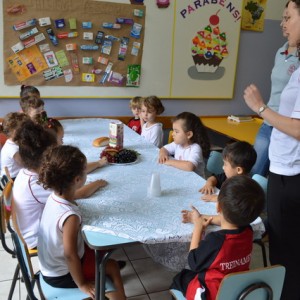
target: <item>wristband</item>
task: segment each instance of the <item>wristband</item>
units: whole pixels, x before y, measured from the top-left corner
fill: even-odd
[[[269,107],[267,105],[263,105],[263,106],[259,108],[258,113],[259,116],[261,116],[261,115],[265,110],[266,109]]]

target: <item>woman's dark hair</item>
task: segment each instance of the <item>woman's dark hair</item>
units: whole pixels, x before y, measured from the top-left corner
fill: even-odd
[[[62,145],[51,148],[46,152],[42,161],[41,166],[39,173],[39,183],[46,189],[52,189],[60,195],[69,190],[74,183],[74,179],[78,176],[82,176],[86,167],[87,160],[84,154],[76,147],[71,146],[67,145]]]
[[[206,129],[199,117],[192,113],[188,112],[182,112],[172,119],[172,123],[178,120],[183,120],[183,129],[185,132],[192,131],[193,133],[191,140],[192,143],[196,143],[200,145],[201,149],[202,149],[203,157],[207,159],[209,157],[210,149],[210,144]]]
[[[57,142],[55,136],[49,132],[45,131],[41,125],[37,124],[30,120],[23,123],[16,131],[14,139],[15,143],[19,145],[19,153],[25,168],[36,171],[39,169],[42,157],[46,149],[52,146],[55,146]]]
[[[248,225],[252,222],[259,216],[262,211],[264,207],[265,199],[265,195],[263,190],[257,182],[245,175],[239,175],[228,178],[223,184],[219,193],[218,198],[219,205],[222,211],[224,218],[230,223],[235,225],[239,227]]]
[[[256,161],[257,157],[257,154],[255,150],[252,145],[247,142],[243,141],[239,141],[228,144],[225,148],[224,148],[222,153],[223,159],[227,160],[233,168],[234,167],[239,167],[243,168],[244,174],[249,174]]]

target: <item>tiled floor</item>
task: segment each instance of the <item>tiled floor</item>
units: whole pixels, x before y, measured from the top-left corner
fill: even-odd
[[[141,245],[123,248],[117,251],[113,254],[113,258],[125,260],[127,263],[125,268],[121,272],[125,288],[126,294],[129,300],[171,300],[171,297],[168,291],[169,286],[175,273],[152,261],[152,260],[146,253]],[[14,259],[0,247],[0,299],[7,299],[8,294],[16,264],[16,259]],[[254,244],[251,268],[263,267],[261,248]],[[26,291],[23,283],[18,283],[14,295],[13,300],[22,299],[20,300],[26,299]],[[38,265],[37,258],[33,258],[34,269],[38,270]]]

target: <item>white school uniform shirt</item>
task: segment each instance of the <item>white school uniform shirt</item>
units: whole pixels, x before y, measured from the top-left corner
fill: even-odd
[[[273,128],[271,136],[271,140],[269,149],[270,167],[270,171],[277,174],[288,176],[292,176],[300,174],[300,142],[294,138],[282,132],[275,128]],[[300,119],[300,68],[298,68],[292,75],[288,83],[282,92],[280,104],[278,113],[291,118]]]
[[[37,247],[38,233],[39,227],[42,214],[45,204],[48,198],[52,191],[50,190],[45,190],[41,185],[37,184],[38,178],[38,174],[30,171],[26,169],[21,169],[15,180],[13,187],[14,206],[18,221],[21,233],[29,248],[31,249]]]
[[[167,150],[170,155],[174,155],[175,160],[182,160],[192,162],[195,167],[195,172],[202,177],[205,178],[204,170],[205,168],[205,163],[203,159],[203,156],[201,147],[196,143],[192,144],[185,148],[178,144],[174,144],[176,143],[174,142],[171,143],[166,145],[163,147]]]
[[[77,215],[81,223],[81,214],[77,205],[59,197],[52,192],[48,199],[41,219],[38,242],[38,255],[41,273],[45,276],[56,277],[65,275],[69,273],[69,269],[64,256],[63,237],[63,226],[66,219],[72,215]],[[81,260],[84,254],[84,243],[80,229],[78,233],[77,244],[78,255]]]
[[[163,144],[163,130],[162,125],[161,123],[157,123],[149,127],[147,127],[147,123],[145,123],[142,128],[141,136],[142,136],[149,142],[153,144],[159,148],[161,148]]]
[[[13,179],[17,176],[19,172],[22,167],[15,161],[14,156],[19,150],[19,146],[10,139],[7,139],[2,149],[1,150],[1,176],[5,174],[5,169],[3,168],[7,167],[10,175]]]

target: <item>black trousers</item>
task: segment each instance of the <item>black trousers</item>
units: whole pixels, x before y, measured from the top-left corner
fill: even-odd
[[[295,176],[286,176],[270,173],[269,176],[267,196],[267,209],[269,228],[270,261],[272,265],[280,264],[286,267],[286,274],[281,299],[284,300],[300,300],[300,224],[300,174]]]

